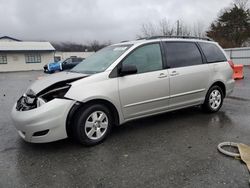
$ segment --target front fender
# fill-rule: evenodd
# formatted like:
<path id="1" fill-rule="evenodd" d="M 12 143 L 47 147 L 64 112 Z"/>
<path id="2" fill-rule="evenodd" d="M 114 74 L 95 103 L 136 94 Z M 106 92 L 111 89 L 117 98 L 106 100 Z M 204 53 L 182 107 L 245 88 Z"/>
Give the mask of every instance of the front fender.
<path id="1" fill-rule="evenodd" d="M 123 114 L 122 114 L 119 96 L 118 87 L 118 80 L 115 78 L 110 78 L 108 77 L 109 73 L 105 72 L 102 73 L 96 74 L 80 80 L 71 83 L 71 86 L 69 90 L 66 94 L 65 97 L 71 99 L 81 102 L 85 103 L 89 101 L 96 100 L 104 100 L 114 105 L 119 115 L 120 124 L 124 122 Z"/>

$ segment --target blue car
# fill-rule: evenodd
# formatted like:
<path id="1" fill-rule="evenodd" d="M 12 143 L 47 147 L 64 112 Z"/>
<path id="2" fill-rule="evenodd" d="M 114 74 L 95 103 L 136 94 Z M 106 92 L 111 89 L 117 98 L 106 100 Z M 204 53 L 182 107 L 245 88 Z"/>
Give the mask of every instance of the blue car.
<path id="1" fill-rule="evenodd" d="M 84 58 L 76 57 L 71 57 L 61 61 L 55 62 L 53 62 L 49 63 L 42 68 L 44 68 L 44 72 L 47 73 L 52 73 L 65 70 L 71 69 L 78 64 L 84 60 Z"/>

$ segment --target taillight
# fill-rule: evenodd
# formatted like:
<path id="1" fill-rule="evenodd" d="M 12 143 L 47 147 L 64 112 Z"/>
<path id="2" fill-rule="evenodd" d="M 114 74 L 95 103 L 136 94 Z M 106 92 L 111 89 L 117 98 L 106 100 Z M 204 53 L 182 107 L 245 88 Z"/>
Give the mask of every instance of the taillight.
<path id="1" fill-rule="evenodd" d="M 233 70 L 234 68 L 234 64 L 232 60 L 228 60 L 228 62 L 230 65 Z"/>

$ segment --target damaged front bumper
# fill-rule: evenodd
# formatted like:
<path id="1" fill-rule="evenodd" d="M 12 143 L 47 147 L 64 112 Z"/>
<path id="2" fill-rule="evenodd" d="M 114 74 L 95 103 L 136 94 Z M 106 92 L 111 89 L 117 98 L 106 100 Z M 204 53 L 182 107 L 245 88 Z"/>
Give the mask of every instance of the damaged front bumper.
<path id="1" fill-rule="evenodd" d="M 17 103 L 14 106 L 11 113 L 11 116 L 16 128 L 17 128 L 19 134 L 25 141 L 35 143 L 41 143 L 50 142 L 62 139 L 67 138 L 66 125 L 66 121 L 68 113 L 75 102 L 74 100 L 56 98 L 36 108 L 25 111 L 18 110 Z"/>

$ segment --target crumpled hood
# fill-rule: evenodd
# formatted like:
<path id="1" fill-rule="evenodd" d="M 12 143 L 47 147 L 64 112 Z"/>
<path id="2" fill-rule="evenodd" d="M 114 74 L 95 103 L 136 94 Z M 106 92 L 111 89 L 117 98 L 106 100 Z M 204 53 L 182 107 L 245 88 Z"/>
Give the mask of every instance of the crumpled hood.
<path id="1" fill-rule="evenodd" d="M 35 81 L 28 89 L 29 91 L 30 89 L 36 94 L 37 94 L 47 88 L 57 83 L 69 80 L 69 81 L 71 80 L 80 79 L 88 76 L 89 75 L 79 73 L 69 72 L 58 72 L 60 73 L 51 74 L 53 75 L 46 76 L 40 79 Z"/>

